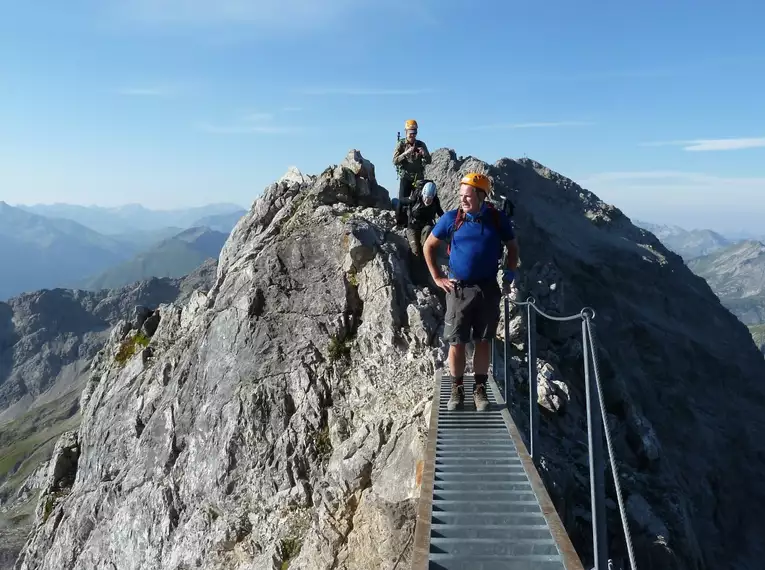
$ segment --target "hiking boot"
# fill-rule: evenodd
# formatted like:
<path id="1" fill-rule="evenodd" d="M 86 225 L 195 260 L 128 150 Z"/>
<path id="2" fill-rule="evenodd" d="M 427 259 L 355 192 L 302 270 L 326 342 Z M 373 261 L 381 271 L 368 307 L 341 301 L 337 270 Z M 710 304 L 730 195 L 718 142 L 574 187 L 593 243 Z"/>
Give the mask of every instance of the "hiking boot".
<path id="1" fill-rule="evenodd" d="M 450 399 L 447 403 L 447 410 L 452 411 L 458 407 L 462 408 L 464 403 L 464 386 L 460 383 L 453 381 L 452 382 Z"/>
<path id="2" fill-rule="evenodd" d="M 486 392 L 485 384 L 481 383 L 476 383 L 474 386 L 473 395 L 475 406 L 477 411 L 483 411 L 489 406 L 489 402 L 487 397 Z"/>

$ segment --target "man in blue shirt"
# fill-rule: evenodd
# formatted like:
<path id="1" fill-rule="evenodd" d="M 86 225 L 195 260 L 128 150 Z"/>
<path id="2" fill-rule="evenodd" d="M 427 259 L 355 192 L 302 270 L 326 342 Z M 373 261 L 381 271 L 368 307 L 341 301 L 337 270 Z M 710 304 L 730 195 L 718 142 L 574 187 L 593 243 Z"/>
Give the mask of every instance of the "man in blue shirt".
<path id="1" fill-rule="evenodd" d="M 504 293 L 508 293 L 517 267 L 519 250 L 513 227 L 507 215 L 486 202 L 491 190 L 491 183 L 488 177 L 479 173 L 470 173 L 461 178 L 459 193 L 460 207 L 447 212 L 440 217 L 423 247 L 423 253 L 434 282 L 447 293 L 444 333 L 444 340 L 450 344 L 448 361 L 452 380 L 451 396 L 446 409 L 453 410 L 464 405 L 463 379 L 466 359 L 465 348 L 467 343 L 473 342 L 475 346 L 473 365 L 475 382 L 473 396 L 477 410 L 482 411 L 488 407 L 485 384 L 488 379 L 490 340 L 495 336 L 500 316 L 500 303 L 502 295 L 496 278 L 504 244 L 508 251 L 503 277 Z M 436 249 L 441 241 L 450 241 L 449 276 L 443 276 L 436 263 Z"/>

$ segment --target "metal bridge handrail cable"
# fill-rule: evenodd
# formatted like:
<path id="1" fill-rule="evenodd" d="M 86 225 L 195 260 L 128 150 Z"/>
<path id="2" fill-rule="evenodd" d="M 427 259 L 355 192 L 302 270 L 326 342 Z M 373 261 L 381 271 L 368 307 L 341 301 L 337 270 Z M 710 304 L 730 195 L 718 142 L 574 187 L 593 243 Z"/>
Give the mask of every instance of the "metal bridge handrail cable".
<path id="1" fill-rule="evenodd" d="M 627 518 L 608 423 L 599 371 L 592 321 L 595 317 L 595 310 L 586 306 L 577 314 L 561 317 L 548 314 L 536 306 L 536 300 L 530 296 L 524 301 L 517 301 L 504 294 L 504 398 L 509 407 L 508 381 L 509 373 L 508 359 L 509 331 L 509 303 L 518 306 L 526 306 L 528 342 L 527 347 L 529 381 L 529 449 L 532 459 L 537 459 L 537 435 L 538 425 L 537 380 L 535 343 L 536 321 L 534 312 L 549 320 L 558 322 L 582 320 L 582 349 L 586 390 L 591 503 L 593 527 L 593 549 L 595 561 L 595 570 L 611 569 L 611 562 L 608 558 L 606 538 L 605 513 L 605 490 L 602 463 L 602 436 L 604 432 L 609 457 L 631 569 L 637 570 Z M 595 395 L 590 376 L 590 358 L 592 362 L 600 414 L 600 419 L 595 413 Z M 492 348 L 492 361 L 495 352 Z"/>

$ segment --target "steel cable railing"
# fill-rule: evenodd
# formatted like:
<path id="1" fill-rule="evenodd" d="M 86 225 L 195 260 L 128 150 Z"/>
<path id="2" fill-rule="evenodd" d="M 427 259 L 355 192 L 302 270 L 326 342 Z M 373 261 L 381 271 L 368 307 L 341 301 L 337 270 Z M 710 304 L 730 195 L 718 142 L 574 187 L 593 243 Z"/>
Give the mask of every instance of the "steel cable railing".
<path id="1" fill-rule="evenodd" d="M 577 314 L 562 317 L 551 315 L 537 307 L 535 299 L 529 296 L 525 301 L 512 300 L 506 293 L 504 300 L 504 395 L 506 405 L 510 406 L 509 381 L 509 304 L 526 307 L 528 373 L 529 387 L 529 449 L 532 459 L 538 459 L 538 431 L 539 427 L 538 390 L 536 356 L 536 314 L 549 320 L 561 322 L 582 319 L 582 348 L 586 392 L 591 503 L 593 527 L 593 548 L 595 563 L 594 570 L 610 570 L 612 561 L 608 557 L 608 547 L 606 539 L 604 462 L 602 441 L 605 434 L 610 465 L 614 481 L 625 539 L 632 570 L 637 570 L 632 544 L 607 418 L 595 347 L 592 321 L 595 317 L 595 310 L 586 306 Z M 494 346 L 492 346 L 492 371 L 494 371 Z M 593 387 L 590 371 L 591 365 L 595 382 Z M 596 408 L 600 410 L 600 414 L 595 413 Z"/>

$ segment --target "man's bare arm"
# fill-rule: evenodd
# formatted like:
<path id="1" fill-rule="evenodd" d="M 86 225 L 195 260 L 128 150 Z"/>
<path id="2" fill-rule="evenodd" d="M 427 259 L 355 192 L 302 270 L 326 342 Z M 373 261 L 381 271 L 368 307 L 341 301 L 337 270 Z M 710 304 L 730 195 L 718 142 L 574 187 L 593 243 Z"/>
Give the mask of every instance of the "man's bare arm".
<path id="1" fill-rule="evenodd" d="M 448 292 L 452 290 L 453 285 L 449 279 L 441 273 L 440 269 L 437 265 L 436 260 L 436 251 L 442 240 L 440 240 L 431 233 L 428 237 L 423 245 L 423 254 L 430 273 L 436 285 Z"/>
<path id="2" fill-rule="evenodd" d="M 514 271 L 517 269 L 519 258 L 519 247 L 518 243 L 517 238 L 512 238 L 514 239 L 504 242 L 504 244 L 507 249 L 507 256 L 505 266 L 508 269 Z"/>
<path id="3" fill-rule="evenodd" d="M 436 257 L 435 253 L 437 248 L 441 241 L 430 232 L 423 246 L 423 254 L 432 277 L 435 280 L 442 276 L 440 271 L 436 263 Z"/>

